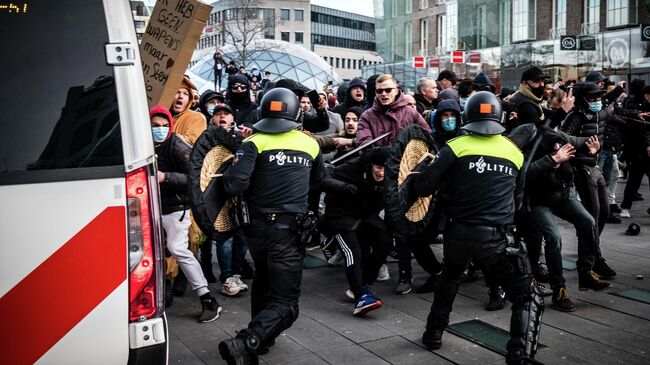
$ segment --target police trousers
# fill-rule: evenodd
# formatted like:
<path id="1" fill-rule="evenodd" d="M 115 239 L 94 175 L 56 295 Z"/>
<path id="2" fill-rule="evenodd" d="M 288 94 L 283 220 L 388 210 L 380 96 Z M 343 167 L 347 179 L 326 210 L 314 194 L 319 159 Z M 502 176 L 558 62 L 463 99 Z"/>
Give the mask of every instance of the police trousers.
<path id="1" fill-rule="evenodd" d="M 470 225 L 451 222 L 447 224 L 444 236 L 444 263 L 441 277 L 437 284 L 432 307 L 427 319 L 427 329 L 443 330 L 449 324 L 449 315 L 452 310 L 453 303 L 459 287 L 461 276 L 472 258 L 483 267 L 487 274 L 494 278 L 503 288 L 508 299 L 513 303 L 510 332 L 511 338 L 507 346 L 509 353 L 524 349 L 526 345 L 526 333 L 525 326 L 520 319 L 532 300 L 533 291 L 532 286 L 532 273 L 523 272 L 511 257 L 506 255 L 506 247 L 507 241 L 505 229 L 498 227 Z"/>
<path id="2" fill-rule="evenodd" d="M 263 345 L 267 345 L 283 331 L 291 326 L 298 316 L 298 306 L 303 266 L 304 249 L 299 242 L 298 225 L 294 215 L 280 215 L 276 221 L 252 218 L 250 224 L 245 226 L 244 232 L 255 267 L 255 277 L 252 284 L 251 297 L 251 311 L 252 319 L 248 326 L 248 331 L 243 331 L 239 334 L 244 336 L 251 331 L 260 341 Z"/>

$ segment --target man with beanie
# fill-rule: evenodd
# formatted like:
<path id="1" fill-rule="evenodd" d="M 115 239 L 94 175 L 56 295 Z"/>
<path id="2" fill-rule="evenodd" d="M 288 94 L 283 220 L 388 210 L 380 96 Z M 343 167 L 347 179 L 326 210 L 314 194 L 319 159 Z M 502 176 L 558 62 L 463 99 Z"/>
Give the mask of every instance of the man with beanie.
<path id="1" fill-rule="evenodd" d="M 496 88 L 493 84 L 489 77 L 484 73 L 483 72 L 479 72 L 475 77 L 473 81 L 473 82 L 477 87 L 479 91 L 488 91 L 492 93 L 496 93 Z"/>
<path id="2" fill-rule="evenodd" d="M 561 128 L 561 132 L 580 137 L 586 137 L 597 136 L 601 146 L 603 145 L 604 133 L 606 124 L 624 124 L 622 120 L 606 109 L 603 109 L 602 98 L 604 92 L 594 83 L 586 82 L 578 84 L 574 87 L 577 99 L 576 107 L 567 117 Z M 602 232 L 609 216 L 608 193 L 603 175 L 597 164 L 598 155 L 593 155 L 583 152 L 578 152 L 572 162 L 575 172 L 575 185 L 583 205 L 595 220 L 598 228 L 597 237 Z M 613 278 L 617 273 L 607 265 L 600 249 L 600 243 L 597 239 L 596 256 L 596 261 L 592 270 L 602 278 Z"/>
<path id="3" fill-rule="evenodd" d="M 344 101 L 338 105 L 338 106 L 331 110 L 332 112 L 337 113 L 343 118 L 344 118 L 346 110 L 352 107 L 361 107 L 365 106 L 366 102 L 366 83 L 360 77 L 356 77 L 349 81 L 347 87 Z"/>
<path id="4" fill-rule="evenodd" d="M 187 142 L 192 145 L 203 131 L 207 128 L 207 120 L 202 113 L 190 110 L 192 99 L 192 91 L 197 87 L 187 77 L 183 77 L 181 84 L 176 93 L 169 112 L 173 115 L 173 132 L 182 138 Z"/>
<path id="5" fill-rule="evenodd" d="M 457 76 L 456 75 L 453 71 L 449 70 L 443 70 L 438 76 L 436 80 L 440 89 L 443 90 L 454 88 L 458 80 Z"/>
<path id="6" fill-rule="evenodd" d="M 599 88 L 605 92 L 605 93 L 602 97 L 603 106 L 606 107 L 617 100 L 619 96 L 625 92 L 625 81 L 620 81 L 609 93 L 606 89 L 606 83 L 610 81 L 602 73 L 598 71 L 589 71 L 586 76 L 584 82 L 590 82 L 596 84 Z"/>
<path id="7" fill-rule="evenodd" d="M 238 123 L 245 125 L 247 127 L 251 127 L 253 123 L 257 120 L 257 112 L 258 104 L 251 100 L 249 79 L 245 75 L 239 74 L 234 74 L 229 78 L 228 87 L 226 94 L 226 102 L 232 109 L 234 113 L 234 120 Z"/>
<path id="8" fill-rule="evenodd" d="M 377 146 L 385 146 L 394 143 L 398 132 L 406 125 L 416 123 L 426 130 L 431 132 L 431 128 L 427 125 L 422 116 L 415 109 L 408 106 L 402 92 L 397 87 L 397 80 L 391 75 L 385 74 L 376 79 L 376 91 L 377 95 L 372 108 L 365 111 L 361 116 L 359 122 L 356 140 L 357 145 L 362 145 L 379 136 L 387 132 L 391 132 L 389 136 L 377 142 Z"/>
<path id="9" fill-rule="evenodd" d="M 201 95 L 200 100 L 200 111 L 205 117 L 207 121 L 210 121 L 214 113 L 214 108 L 219 104 L 223 104 L 225 99 L 222 94 L 213 90 L 208 89 Z"/>
<path id="10" fill-rule="evenodd" d="M 221 311 L 219 304 L 215 298 L 211 296 L 206 279 L 199 263 L 188 247 L 188 232 L 191 222 L 189 208 L 189 200 L 187 194 L 187 185 L 189 165 L 189 158 L 192 146 L 172 132 L 174 126 L 174 122 L 170 113 L 163 105 L 157 105 L 150 110 L 151 127 L 158 167 L 157 175 L 160 188 L 160 197 L 162 208 L 162 225 L 166 235 L 166 247 L 176 260 L 192 288 L 200 299 L 203 309 L 198 320 L 203 323 L 211 322 L 217 319 Z"/>
<path id="11" fill-rule="evenodd" d="M 549 121 L 552 127 L 559 125 L 566 115 L 573 107 L 573 96 L 570 92 L 567 97 L 563 100 L 561 108 L 554 112 L 541 106 L 544 94 L 544 79 L 549 77 L 543 70 L 536 66 L 532 66 L 524 71 L 521 78 L 519 89 L 512 96 L 509 101 L 512 111 L 517 112 L 517 125 L 529 123 L 533 123 L 538 126 L 543 125 Z"/>

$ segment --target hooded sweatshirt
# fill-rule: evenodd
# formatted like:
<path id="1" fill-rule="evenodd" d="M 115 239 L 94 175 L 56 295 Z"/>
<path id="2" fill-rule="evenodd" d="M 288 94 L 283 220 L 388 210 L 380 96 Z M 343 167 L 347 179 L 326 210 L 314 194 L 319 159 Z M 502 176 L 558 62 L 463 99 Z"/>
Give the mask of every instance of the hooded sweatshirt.
<path id="1" fill-rule="evenodd" d="M 201 95 L 199 103 L 201 112 L 209 123 L 210 119 L 212 118 L 212 114 L 207 111 L 206 104 L 207 102 L 213 99 L 218 99 L 220 104 L 223 102 L 224 98 L 222 94 L 213 90 L 207 90 Z"/>
<path id="2" fill-rule="evenodd" d="M 252 127 L 252 124 L 257 121 L 257 112 L 258 104 L 251 101 L 250 94 L 250 84 L 248 79 L 245 75 L 239 74 L 235 74 L 229 78 L 228 89 L 226 95 L 226 102 L 233 110 L 233 116 L 236 123 L 243 124 L 248 127 Z M 234 84 L 241 84 L 246 85 L 246 90 L 242 93 L 236 93 L 232 92 L 231 87 Z"/>
<path id="3" fill-rule="evenodd" d="M 173 132 L 190 144 L 193 144 L 202 132 L 206 129 L 207 125 L 206 119 L 202 113 L 190 110 L 191 100 L 190 100 L 183 111 L 173 116 Z M 190 80 L 184 77 L 181 86 L 178 88 L 184 88 L 188 90 L 190 97 L 192 96 L 191 90 L 196 87 Z"/>
<path id="4" fill-rule="evenodd" d="M 334 108 L 331 112 L 337 113 L 341 116 L 342 120 L 345 116 L 346 110 L 352 107 L 363 107 L 366 105 L 366 101 L 367 91 L 366 84 L 360 77 L 356 77 L 348 82 L 344 101 Z M 352 96 L 352 87 L 362 87 L 364 94 L 364 98 L 360 101 L 356 101 Z"/>
<path id="5" fill-rule="evenodd" d="M 460 135 L 461 117 L 460 107 L 458 102 L 454 100 L 442 100 L 439 104 L 432 122 L 433 127 L 432 134 L 436 143 L 437 150 L 439 150 L 446 145 L 447 141 Z M 446 131 L 442 126 L 442 114 L 446 111 L 451 111 L 455 114 L 456 124 L 454 131 Z"/>
<path id="6" fill-rule="evenodd" d="M 356 134 L 357 144 L 360 146 L 385 133 L 390 132 L 388 137 L 376 142 L 376 146 L 384 146 L 394 144 L 398 132 L 408 124 L 417 124 L 426 130 L 430 132 L 431 128 L 427 125 L 422 116 L 416 110 L 409 106 L 406 99 L 401 91 L 400 91 L 391 105 L 383 106 L 376 97 L 372 108 L 365 111 L 361 116 L 359 120 L 357 135 Z"/>

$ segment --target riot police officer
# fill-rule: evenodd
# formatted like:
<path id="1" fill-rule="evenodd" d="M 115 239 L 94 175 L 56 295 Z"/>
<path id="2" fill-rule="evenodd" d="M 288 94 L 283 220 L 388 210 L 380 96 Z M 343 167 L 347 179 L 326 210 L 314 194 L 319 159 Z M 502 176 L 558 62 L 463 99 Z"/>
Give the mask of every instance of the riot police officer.
<path id="1" fill-rule="evenodd" d="M 296 130 L 301 110 L 298 99 L 292 91 L 284 88 L 276 88 L 266 93 L 262 99 L 259 111 L 260 121 L 253 125 L 256 133 L 246 139 L 237 152 L 231 166 L 224 173 L 224 186 L 227 193 L 234 196 L 242 194 L 247 205 L 250 222 L 243 227 L 256 270 L 251 297 L 251 311 L 252 319 L 246 329 L 239 331 L 235 338 L 223 341 L 219 345 L 220 354 L 228 364 L 257 364 L 257 355 L 265 353 L 276 337 L 297 319 L 304 250 L 299 239 L 299 232 L 307 207 L 307 198 L 310 184 L 319 184 L 326 174 L 319 147 L 316 141 L 301 131 Z"/>
<path id="2" fill-rule="evenodd" d="M 506 360 L 511 364 L 531 362 L 536 350 L 544 299 L 532 284 L 532 276 L 524 243 L 516 243 L 510 239 L 515 210 L 515 193 L 519 171 L 524 161 L 523 155 L 511 141 L 500 135 L 505 129 L 502 124 L 502 108 L 497 96 L 482 90 L 468 99 L 464 112 L 465 125 L 461 128 L 469 134 L 452 139 L 441 149 L 435 162 L 427 167 L 419 174 L 413 174 L 407 185 L 417 196 L 430 196 L 445 182 L 449 196 L 448 209 L 449 221 L 444 232 L 444 268 L 438 284 L 422 341 L 428 349 L 437 349 L 441 348 L 443 330 L 447 326 L 454 299 L 458 290 L 461 275 L 472 258 L 482 263 L 485 268 L 505 289 L 508 299 L 513 302 L 510 332 L 511 338 L 507 346 L 508 353 Z"/>

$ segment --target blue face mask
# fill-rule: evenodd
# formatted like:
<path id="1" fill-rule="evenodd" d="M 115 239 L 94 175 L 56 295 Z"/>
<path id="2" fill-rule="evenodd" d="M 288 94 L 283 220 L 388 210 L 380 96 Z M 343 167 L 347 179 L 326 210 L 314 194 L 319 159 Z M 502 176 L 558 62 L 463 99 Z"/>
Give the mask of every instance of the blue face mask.
<path id="1" fill-rule="evenodd" d="M 450 132 L 455 130 L 456 128 L 456 118 L 454 117 L 450 117 L 452 118 L 443 119 L 441 122 L 442 128 L 446 131 Z"/>
<path id="2" fill-rule="evenodd" d="M 593 112 L 597 112 L 601 110 L 602 108 L 602 101 L 598 101 L 594 102 L 589 102 L 589 109 Z"/>
<path id="3" fill-rule="evenodd" d="M 216 105 L 209 105 L 208 107 L 207 105 L 207 110 L 209 115 L 213 115 L 214 110 L 216 107 Z"/>
<path id="4" fill-rule="evenodd" d="M 167 137 L 169 133 L 169 127 L 167 126 L 163 126 L 159 127 L 152 127 L 152 134 L 154 142 L 159 143 L 164 142 Z"/>

